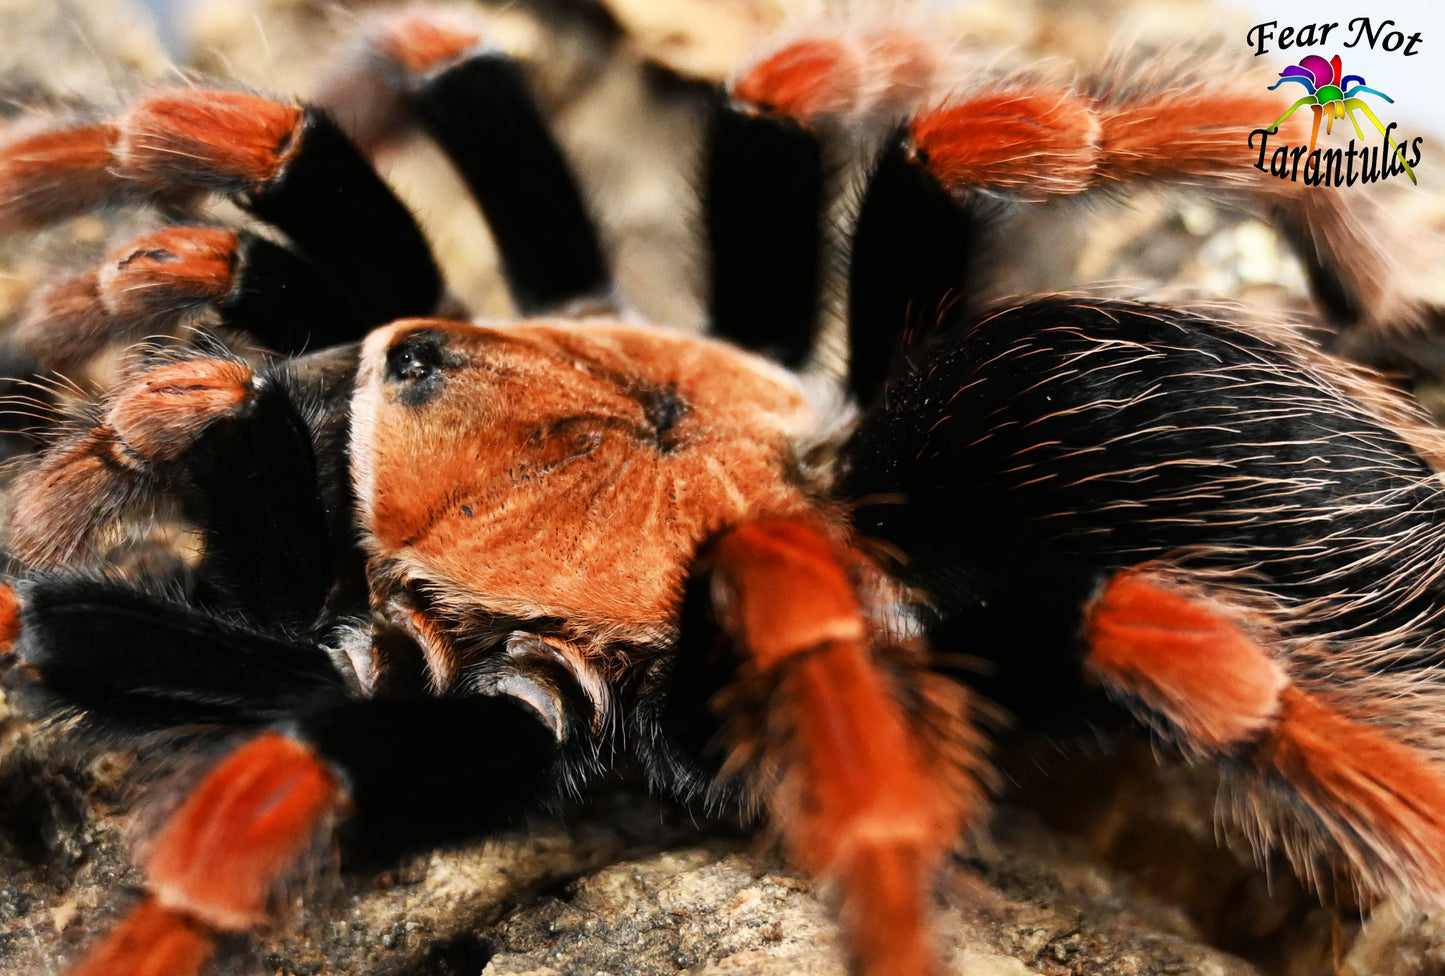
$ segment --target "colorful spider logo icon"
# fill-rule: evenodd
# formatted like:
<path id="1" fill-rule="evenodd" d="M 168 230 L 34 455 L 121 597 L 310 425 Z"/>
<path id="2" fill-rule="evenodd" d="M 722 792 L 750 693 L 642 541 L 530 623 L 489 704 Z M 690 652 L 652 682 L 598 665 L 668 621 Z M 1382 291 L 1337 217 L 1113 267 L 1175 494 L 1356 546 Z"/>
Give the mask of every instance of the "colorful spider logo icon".
<path id="1" fill-rule="evenodd" d="M 1362 111 L 1385 138 L 1414 184 L 1418 182 L 1401 149 L 1378 118 L 1358 94 L 1364 92 L 1379 96 L 1392 104 L 1394 100 L 1382 92 L 1365 86 L 1363 75 L 1342 76 L 1342 61 L 1338 53 L 1328 61 L 1318 55 L 1310 55 L 1280 72 L 1280 80 L 1270 87 L 1271 92 L 1288 81 L 1300 82 L 1311 93 L 1301 98 L 1269 128 L 1272 133 L 1302 106 L 1311 105 L 1314 119 L 1309 152 L 1314 152 L 1322 114 L 1326 117 L 1327 134 L 1331 132 L 1333 121 L 1348 115 L 1360 140 L 1365 138 L 1355 115 L 1356 110 Z M 1348 88 L 1351 81 L 1359 83 Z"/>

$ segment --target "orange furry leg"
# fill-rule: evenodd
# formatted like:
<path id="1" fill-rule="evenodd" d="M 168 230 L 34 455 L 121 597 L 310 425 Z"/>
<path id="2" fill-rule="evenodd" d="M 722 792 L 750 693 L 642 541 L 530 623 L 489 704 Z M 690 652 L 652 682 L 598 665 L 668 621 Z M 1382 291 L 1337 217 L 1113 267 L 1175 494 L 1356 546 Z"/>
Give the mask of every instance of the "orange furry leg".
<path id="1" fill-rule="evenodd" d="M 222 298 L 232 288 L 232 274 L 236 267 L 239 238 L 236 232 L 226 229 L 194 226 L 167 228 L 138 238 L 110 255 L 98 272 L 101 297 L 108 311 L 122 322 L 150 319 L 198 307 Z"/>
<path id="2" fill-rule="evenodd" d="M 1310 128 L 1301 114 L 1288 119 L 1268 140 L 1263 158 L 1260 140 L 1250 135 L 1279 117 L 1279 97 L 1261 85 L 1223 87 L 1209 79 L 1136 94 L 1125 84 L 1117 98 L 1101 101 L 1096 110 L 1102 128 L 1098 182 L 1113 184 L 1150 180 L 1196 185 L 1209 182 L 1270 206 L 1307 265 L 1321 295 L 1340 294 L 1326 304 L 1326 313 L 1343 323 L 1377 323 L 1397 329 L 1419 323 L 1419 313 L 1398 296 L 1383 243 L 1390 239 L 1368 199 L 1311 185 L 1321 174 L 1308 172 L 1309 153 L 1315 150 L 1321 112 L 1315 107 Z M 1278 147 L 1288 147 L 1285 179 L 1272 172 Z"/>
<path id="3" fill-rule="evenodd" d="M 36 292 L 7 336 L 8 344 L 31 359 L 33 375 L 58 374 L 83 387 L 103 392 L 104 376 L 89 376 L 92 361 L 106 350 L 176 332 L 194 312 L 235 292 L 240 240 L 234 231 L 203 227 L 171 227 L 141 237 L 112 252 L 98 267 Z"/>
<path id="4" fill-rule="evenodd" d="M 0 584 L 0 664 L 14 658 L 14 645 L 20 636 L 20 614 L 21 610 L 18 595 L 12 586 Z"/>
<path id="5" fill-rule="evenodd" d="M 34 227 L 105 205 L 146 198 L 180 202 L 198 190 L 239 193 L 258 188 L 273 180 L 298 147 L 297 131 L 302 120 L 302 109 L 246 93 L 187 89 L 152 94 L 110 122 L 59 127 L 0 144 L 0 232 Z"/>
<path id="6" fill-rule="evenodd" d="M 1311 878 L 1319 865 L 1310 858 L 1321 851 L 1342 865 L 1361 888 L 1378 893 L 1386 888 L 1437 899 L 1445 889 L 1445 771 L 1424 752 L 1392 737 L 1389 729 L 1350 716 L 1315 693 L 1295 685 L 1268 646 L 1253 634 L 1263 622 L 1247 613 L 1144 571 L 1126 571 L 1113 578 L 1086 611 L 1087 667 L 1111 689 L 1137 704 L 1192 757 L 1237 760 L 1271 782 L 1286 784 L 1318 830 L 1305 849 L 1285 847 L 1302 873 Z M 1270 843 L 1278 834 L 1272 824 L 1245 824 L 1257 838 Z"/>
<path id="7" fill-rule="evenodd" d="M 791 855 L 808 871 L 841 887 L 843 921 L 860 974 L 920 976 L 939 972 L 929 924 L 929 886 L 935 871 L 979 797 L 959 775 L 942 772 L 878 658 L 876 643 L 845 568 L 859 558 L 837 548 L 817 526 L 800 519 L 751 523 L 725 534 L 711 550 L 714 602 L 724 629 L 735 643 L 741 661 L 739 684 L 724 698 L 765 710 L 758 768 L 778 770 L 778 783 L 771 785 L 771 811 Z M 757 700 L 742 703 L 735 699 L 748 687 L 767 689 Z M 733 742 L 733 762 L 753 744 Z"/>
<path id="8" fill-rule="evenodd" d="M 268 904 L 276 888 L 331 822 L 346 800 L 335 775 L 306 745 L 276 733 L 264 733 L 237 749 L 209 774 L 169 820 L 156 839 L 145 868 L 151 895 L 78 966 L 75 976 L 194 976 L 209 957 L 214 932 L 243 932 L 268 920 Z"/>
<path id="9" fill-rule="evenodd" d="M 247 93 L 216 90 L 186 89 L 158 92 L 143 99 L 116 121 L 122 134 L 115 147 L 115 159 L 125 176 L 149 186 L 193 186 L 201 189 L 234 192 L 257 189 L 275 179 L 289 158 L 300 148 L 296 133 L 303 119 L 302 108 Z"/>
<path id="10" fill-rule="evenodd" d="M 86 210 L 126 195 L 127 181 L 111 170 L 112 147 L 119 134 L 113 125 L 103 123 L 41 132 L 0 145 L 0 234 L 40 227 L 61 217 Z"/>
<path id="11" fill-rule="evenodd" d="M 764 58 L 744 73 L 732 86 L 733 98 L 804 122 L 822 115 L 843 113 L 852 109 L 856 92 L 862 81 L 863 67 L 854 48 L 843 37 L 817 37 L 798 41 Z"/>
<path id="12" fill-rule="evenodd" d="M 379 15 L 361 34 L 356 49 L 338 64 L 322 85 L 315 102 L 329 113 L 364 154 L 372 155 L 409 130 L 414 121 L 407 100 L 427 79 L 483 46 L 484 37 L 473 23 L 452 11 L 419 7 Z"/>
<path id="13" fill-rule="evenodd" d="M 890 119 L 910 113 L 931 91 L 945 60 L 940 44 L 916 31 L 894 27 L 807 36 L 770 52 L 742 71 L 729 90 L 733 98 L 762 112 L 777 113 L 807 126 L 825 120 L 857 119 L 880 114 Z"/>
<path id="14" fill-rule="evenodd" d="M 1260 734 L 1276 720 L 1280 694 L 1289 681 L 1278 663 L 1217 606 L 1208 605 L 1195 596 L 1163 587 L 1147 574 L 1127 572 L 1116 575 L 1089 608 L 1086 629 L 1089 667 L 1113 689 L 1139 700 L 1178 729 L 1197 750 L 1209 753 L 1225 751 Z"/>
<path id="15" fill-rule="evenodd" d="M 1204 180 L 1247 185 L 1255 182 L 1261 190 L 1280 192 L 1308 190 L 1306 186 L 1276 187 L 1282 181 L 1256 169 L 1258 145 L 1251 147 L 1248 137 L 1251 130 L 1266 127 L 1278 117 L 1278 95 L 1262 88 L 1224 88 L 1200 84 L 1196 86 L 1172 86 L 1165 90 L 1132 94 L 1127 85 L 1120 97 L 1099 101 L 1095 110 L 1101 126 L 1099 180 L 1117 183 L 1145 179 L 1186 182 Z M 1289 119 L 1271 140 L 1299 142 L 1304 132 L 1303 119 Z"/>
<path id="16" fill-rule="evenodd" d="M 73 976 L 197 976 L 214 953 L 214 936 L 206 927 L 182 914 L 161 907 L 149 898 L 139 906 L 77 967 L 70 972 Z"/>
<path id="17" fill-rule="evenodd" d="M 922 112 L 913 119 L 909 132 L 916 158 L 946 188 L 959 191 L 976 188 L 1001 190 L 1031 201 L 1078 193 L 1090 188 L 1096 177 L 1100 128 L 1090 100 L 1066 90 L 1053 90 L 1040 86 L 1012 86 L 978 92 Z"/>
<path id="18" fill-rule="evenodd" d="M 1445 894 L 1445 774 L 1418 750 L 1392 740 L 1373 727 L 1354 720 L 1319 699 L 1291 688 L 1282 693 L 1280 718 L 1271 740 L 1262 745 L 1258 759 L 1296 784 L 1308 802 L 1317 809 L 1345 812 L 1345 819 L 1366 841 L 1360 854 L 1396 865 L 1408 881 L 1416 878 L 1416 893 Z"/>

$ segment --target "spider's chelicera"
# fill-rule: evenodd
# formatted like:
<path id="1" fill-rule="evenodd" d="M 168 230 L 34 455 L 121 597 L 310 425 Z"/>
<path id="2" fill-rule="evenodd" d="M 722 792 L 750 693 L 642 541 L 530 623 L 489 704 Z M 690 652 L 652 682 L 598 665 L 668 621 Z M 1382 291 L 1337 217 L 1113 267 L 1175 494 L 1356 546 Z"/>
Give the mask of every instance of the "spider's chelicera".
<path id="1" fill-rule="evenodd" d="M 217 728 L 236 742 L 150 840 L 142 902 L 75 970 L 88 976 L 198 973 L 221 936 L 263 925 L 274 893 L 319 839 L 387 851 L 497 832 L 627 764 L 659 791 L 726 810 L 760 808 L 796 864 L 831 884 L 855 973 L 921 976 L 940 971 L 929 923 L 936 868 L 986 810 L 985 716 L 1001 705 L 1025 727 L 1107 714 L 1226 772 L 1226 810 L 1261 850 L 1280 849 L 1308 882 L 1433 904 L 1445 891 L 1445 740 L 1435 696 L 1444 694 L 1445 493 L 1434 471 L 1442 441 L 1370 372 L 1331 358 L 1296 333 L 1158 305 L 1052 296 L 980 310 L 971 276 L 1008 207 L 1144 181 L 1213 185 L 1260 200 L 1302 246 L 1325 315 L 1382 354 L 1409 336 L 1410 310 L 1388 300 L 1388 267 L 1339 200 L 1256 174 L 1238 139 L 1274 104 L 1257 86 L 1155 72 L 1121 76 L 1090 91 L 1004 77 L 955 84 L 949 59 L 921 36 L 890 28 L 796 38 L 743 71 L 730 94 L 707 92 L 702 214 L 709 243 L 710 337 L 688 336 L 621 315 L 595 225 L 517 65 L 441 15 L 415 11 L 385 21 L 316 108 L 202 88 L 153 93 L 113 119 L 58 123 L 0 145 L 0 228 L 35 226 L 81 209 L 154 198 L 182 210 L 196 194 L 224 192 L 279 235 L 171 225 L 39 294 L 8 339 L 9 362 L 99 387 L 21 468 L 8 495 L 13 582 L 1 592 L 10 684 L 109 733 Z M 492 225 L 522 320 L 474 323 L 436 317 L 444 287 L 424 236 L 363 158 L 408 119 L 445 146 Z M 828 277 L 829 168 L 841 145 L 874 150 L 848 229 L 849 425 L 820 414 L 791 368 L 808 362 Z M 158 519 L 191 528 L 200 553 L 125 574 L 121 554 Z M 167 331 L 175 336 L 104 386 L 84 371 L 102 348 Z M 199 309 L 229 341 L 186 331 Z"/>

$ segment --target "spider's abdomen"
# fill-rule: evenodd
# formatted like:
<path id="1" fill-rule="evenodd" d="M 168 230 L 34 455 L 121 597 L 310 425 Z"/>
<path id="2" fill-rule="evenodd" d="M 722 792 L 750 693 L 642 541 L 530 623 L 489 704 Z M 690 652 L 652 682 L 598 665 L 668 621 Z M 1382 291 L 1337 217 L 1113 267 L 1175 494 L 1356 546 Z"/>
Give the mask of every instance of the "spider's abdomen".
<path id="1" fill-rule="evenodd" d="M 1354 638 L 1405 627 L 1416 647 L 1433 639 L 1445 566 L 1445 488 L 1400 431 L 1370 411 L 1350 387 L 1368 383 L 1281 330 L 1276 339 L 1190 313 L 1136 305 L 1055 300 L 1006 310 L 944 335 L 928 350 L 926 364 L 896 380 L 848 447 L 844 487 L 851 497 L 900 494 L 915 505 L 870 504 L 860 512 L 859 527 L 911 553 L 911 573 L 946 601 L 984 607 L 996 598 L 1047 601 L 1046 587 L 1063 585 L 1071 605 L 1109 572 L 1153 559 L 1221 574 L 1296 609 L 1290 627 L 1316 638 Z"/>

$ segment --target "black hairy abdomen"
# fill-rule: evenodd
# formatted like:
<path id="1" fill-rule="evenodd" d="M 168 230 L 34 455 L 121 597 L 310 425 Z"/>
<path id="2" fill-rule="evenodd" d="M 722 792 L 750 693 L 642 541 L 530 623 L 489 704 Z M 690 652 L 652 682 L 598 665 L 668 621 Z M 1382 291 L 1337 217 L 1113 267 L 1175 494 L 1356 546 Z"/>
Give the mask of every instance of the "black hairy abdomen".
<path id="1" fill-rule="evenodd" d="M 1221 571 L 1291 607 L 1310 608 L 1287 621 L 1292 633 L 1342 639 L 1401 628 L 1432 635 L 1441 604 L 1439 579 L 1445 559 L 1445 499 L 1430 467 L 1396 434 L 1338 387 L 1309 353 L 1294 353 L 1268 338 L 1203 316 L 1154 306 L 1055 299 L 948 326 L 888 388 L 845 449 L 842 487 L 847 497 L 861 500 L 857 527 L 910 555 L 902 572 L 952 609 L 939 627 L 1013 645 L 1070 640 L 1077 631 L 1079 605 L 1109 573 L 1153 559 Z M 1016 652 L 972 645 L 968 650 L 994 658 Z"/>

